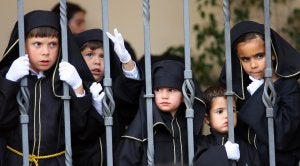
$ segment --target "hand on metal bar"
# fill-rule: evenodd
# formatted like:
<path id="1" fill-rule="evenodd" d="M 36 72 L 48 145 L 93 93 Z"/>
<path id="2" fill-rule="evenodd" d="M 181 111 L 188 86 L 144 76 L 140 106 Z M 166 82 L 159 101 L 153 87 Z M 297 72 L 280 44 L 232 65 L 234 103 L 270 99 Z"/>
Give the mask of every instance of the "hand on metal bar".
<path id="1" fill-rule="evenodd" d="M 59 72 L 60 80 L 64 81 L 70 85 L 73 89 L 77 89 L 78 88 L 82 85 L 82 80 L 79 75 L 75 67 L 69 63 L 67 62 L 61 62 L 59 65 Z"/>
<path id="2" fill-rule="evenodd" d="M 105 93 L 103 92 L 101 92 L 103 88 L 102 87 L 100 83 L 98 83 L 94 82 L 90 87 L 90 91 L 92 95 L 93 100 L 92 103 L 96 110 L 101 116 L 103 115 L 102 106 L 102 101 L 104 97 Z"/>
<path id="3" fill-rule="evenodd" d="M 19 81 L 25 76 L 29 74 L 29 65 L 30 67 L 29 59 L 27 54 L 24 55 L 26 56 L 22 56 L 18 58 L 13 62 L 6 75 L 6 79 L 16 82 Z"/>
<path id="4" fill-rule="evenodd" d="M 234 160 L 238 160 L 240 159 L 240 155 L 239 144 L 235 143 L 230 143 L 232 142 L 228 141 L 224 144 L 228 159 Z"/>

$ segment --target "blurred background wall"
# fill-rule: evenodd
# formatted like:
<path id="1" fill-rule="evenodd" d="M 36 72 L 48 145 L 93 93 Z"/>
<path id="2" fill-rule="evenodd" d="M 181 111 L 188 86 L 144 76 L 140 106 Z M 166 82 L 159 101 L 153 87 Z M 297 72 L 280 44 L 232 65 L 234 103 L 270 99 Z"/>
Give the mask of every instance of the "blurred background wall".
<path id="1" fill-rule="evenodd" d="M 156 0 L 151 2 L 150 6 L 151 14 L 150 19 L 151 28 L 150 26 L 151 34 L 151 50 L 153 54 L 160 54 L 167 48 L 170 46 L 176 46 L 183 43 L 184 40 L 183 35 L 183 1 L 173 0 Z M 143 54 L 144 50 L 143 25 L 142 0 L 109 0 L 109 29 L 112 33 L 114 28 L 118 28 L 119 32 L 121 32 L 124 38 L 128 40 L 135 50 L 138 57 L 139 57 Z M 11 30 L 17 18 L 17 1 L 7 0 L 2 0 L 0 10 L 0 30 L 1 28 L 0 37 L 0 51 L 2 55 L 7 44 Z M 75 2 L 84 8 L 87 12 L 86 18 L 87 28 L 102 28 L 101 0 L 88 0 L 84 1 L 80 0 L 70 0 L 67 2 Z M 24 13 L 37 9 L 49 10 L 59 1 L 53 0 L 24 0 Z M 198 14 L 196 10 L 195 0 L 191 0 L 190 2 L 191 10 L 190 14 L 191 25 L 194 22 L 199 20 Z M 191 38 L 192 43 L 195 39 Z"/>
<path id="2" fill-rule="evenodd" d="M 198 79 L 203 87 L 209 86 L 216 82 L 222 65 L 225 59 L 223 35 L 224 20 L 223 11 L 223 1 L 207 0 L 189 0 L 190 6 L 190 38 L 192 61 L 192 68 L 195 74 L 196 79 Z M 155 55 L 160 55 L 172 46 L 180 55 L 183 56 L 183 49 L 179 46 L 184 46 L 183 4 L 183 0 L 152 0 L 150 3 L 150 23 L 151 53 Z M 131 45 L 135 51 L 138 59 L 144 54 L 144 49 L 143 4 L 143 0 L 108 0 L 109 22 L 109 30 L 112 34 L 114 28 L 118 28 L 119 32 L 121 32 L 123 36 Z M 300 0 L 270 0 L 271 27 L 275 30 L 293 45 L 300 50 Z M 263 23 L 264 22 L 263 13 L 263 1 L 259 0 L 239 0 L 231 2 L 231 26 L 240 20 L 249 19 Z M 1 0 L 2 4 L 0 8 L 0 55 L 2 55 L 9 39 L 9 36 L 13 26 L 17 19 L 17 1 L 7 0 Z M 86 10 L 86 29 L 97 28 L 102 28 L 102 23 L 101 0 L 69 0 L 67 1 L 76 3 Z M 24 0 L 24 13 L 34 10 L 40 9 L 45 10 L 51 10 L 55 4 L 60 2 L 57 0 Z"/>

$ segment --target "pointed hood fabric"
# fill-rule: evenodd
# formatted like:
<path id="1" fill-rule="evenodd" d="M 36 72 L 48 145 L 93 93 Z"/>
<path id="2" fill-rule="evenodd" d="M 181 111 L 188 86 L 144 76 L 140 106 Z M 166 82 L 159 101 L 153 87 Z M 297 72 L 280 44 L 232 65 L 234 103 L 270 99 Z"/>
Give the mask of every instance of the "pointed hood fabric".
<path id="1" fill-rule="evenodd" d="M 36 10 L 28 13 L 24 15 L 24 21 L 25 39 L 30 31 L 35 28 L 40 27 L 51 27 L 55 29 L 61 34 L 60 21 L 59 15 L 53 12 L 41 10 Z M 89 70 L 81 55 L 78 47 L 74 40 L 74 39 L 69 29 L 68 30 L 68 58 L 69 62 L 74 65 L 82 79 L 85 80 L 93 80 L 93 77 L 89 71 Z M 19 56 L 19 47 L 18 26 L 18 22 L 16 22 L 12 31 L 9 42 L 4 54 L 3 53 L 3 58 L 0 62 L 0 70 L 5 68 L 9 68 L 14 60 L 16 60 Z M 57 90 L 59 80 L 58 75 L 58 64 L 62 58 L 61 52 L 60 50 L 58 59 L 56 64 L 44 74 L 48 75 L 51 74 L 54 78 L 53 86 L 55 86 L 54 90 Z M 62 93 L 60 92 L 54 92 L 57 93 Z"/>
<path id="2" fill-rule="evenodd" d="M 87 30 L 76 35 L 75 34 L 75 39 L 79 47 L 79 48 L 83 46 L 86 42 L 91 41 L 98 41 L 103 43 L 103 31 L 100 29 L 89 29 L 91 30 Z"/>
<path id="3" fill-rule="evenodd" d="M 152 68 L 152 72 L 153 78 L 152 80 L 153 88 L 164 87 L 169 87 L 177 89 L 181 91 L 182 91 L 182 87 L 184 80 L 184 67 L 183 63 L 176 61 L 169 60 L 165 60 L 154 64 Z"/>
<path id="4" fill-rule="evenodd" d="M 233 80 L 232 81 L 233 86 L 233 90 L 239 98 L 244 99 L 245 97 L 245 93 L 244 84 L 247 85 L 252 81 L 247 77 L 249 76 L 243 71 L 242 66 L 241 66 L 237 55 L 233 47 L 237 39 L 241 36 L 247 33 L 258 33 L 264 35 L 264 25 L 253 21 L 242 21 L 234 26 L 231 30 L 231 42 L 232 76 Z M 298 76 L 300 72 L 300 53 L 294 48 L 284 39 L 277 33 L 271 28 L 271 48 L 275 55 L 275 60 L 276 60 L 274 72 L 278 75 L 282 77 L 291 77 Z M 226 85 L 226 66 L 224 65 L 221 72 L 219 80 L 221 84 Z"/>

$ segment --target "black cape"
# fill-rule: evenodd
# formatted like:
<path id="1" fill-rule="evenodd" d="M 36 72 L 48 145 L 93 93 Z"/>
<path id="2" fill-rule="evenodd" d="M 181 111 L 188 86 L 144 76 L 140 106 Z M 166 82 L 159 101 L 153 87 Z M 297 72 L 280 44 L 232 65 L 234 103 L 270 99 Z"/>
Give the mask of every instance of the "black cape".
<path id="1" fill-rule="evenodd" d="M 121 67 L 121 63 L 118 58 L 113 49 L 113 43 L 109 39 L 110 59 L 110 66 L 112 82 L 112 88 L 115 105 L 116 106 L 113 115 L 113 151 L 118 143 L 121 136 L 134 117 L 137 111 L 138 107 L 138 102 L 139 95 L 143 86 L 144 79 L 141 70 L 137 64 L 138 71 L 141 78 L 138 80 L 128 78 L 124 75 Z M 103 117 L 98 114 L 94 109 L 89 112 L 89 117 L 87 121 L 86 128 L 83 132 L 74 136 L 73 139 L 73 155 L 74 165 L 79 166 L 91 165 L 90 166 L 106 165 L 106 135 L 105 130 L 104 121 Z M 91 41 L 98 41 L 103 43 L 103 31 L 100 29 L 91 29 L 75 35 L 75 39 L 77 44 L 79 48 L 83 46 L 86 42 Z M 102 80 L 100 83 L 102 84 Z"/>
<path id="2" fill-rule="evenodd" d="M 59 152 L 64 150 L 64 145 L 63 102 L 59 96 L 61 96 L 63 92 L 62 87 L 62 81 L 59 80 L 57 66 L 61 59 L 61 54 L 58 58 L 57 63 L 50 69 L 44 73 L 45 77 L 39 80 L 34 76 L 31 75 L 27 76 L 28 80 L 28 89 L 30 93 L 29 118 L 29 140 L 30 154 L 33 148 L 34 137 L 33 133 L 37 128 L 41 128 L 41 142 L 39 147 L 40 155 L 47 155 Z M 22 148 L 21 137 L 21 129 L 19 123 L 19 107 L 16 100 L 16 96 L 19 90 L 19 82 L 13 82 L 5 79 L 5 76 L 13 61 L 19 57 L 18 36 L 18 24 L 16 23 L 13 30 L 6 50 L 0 63 L 0 94 L 7 94 L 5 95 L 0 95 L 1 108 L 0 111 L 0 130 L 6 131 L 5 137 L 7 144 L 20 152 Z M 33 28 L 45 26 L 53 28 L 60 32 L 59 16 L 55 13 L 47 11 L 38 10 L 27 13 L 24 17 L 25 37 Z M 91 106 L 91 94 L 81 98 L 76 98 L 75 94 L 72 90 L 70 91 L 71 97 L 70 104 L 71 112 L 71 129 L 75 131 L 83 129 L 84 125 L 84 116 Z M 70 31 L 68 31 L 68 44 L 69 62 L 75 66 L 79 73 L 82 79 L 88 80 L 92 80 L 92 75 L 86 72 L 84 60 L 75 59 L 79 57 L 80 52 L 72 38 Z M 21 165 L 22 161 L 22 157 L 7 150 L 4 159 L 6 165 Z M 58 165 L 65 165 L 64 160 L 64 155 L 50 159 L 42 160 L 38 161 L 41 164 L 57 166 Z M 41 127 L 38 122 L 35 130 L 33 123 L 36 112 L 32 107 L 38 108 L 36 110 L 41 112 L 40 117 L 40 121 Z M 35 84 L 41 87 L 39 88 L 35 88 Z M 35 101 L 39 98 L 41 99 L 39 102 Z M 41 107 L 37 107 L 37 102 Z"/>
<path id="3" fill-rule="evenodd" d="M 211 134 L 207 135 L 208 136 L 201 135 L 198 139 L 197 151 L 196 151 L 194 159 L 194 165 L 197 166 L 231 166 L 230 162 L 227 157 L 226 151 L 224 145 L 228 139 L 228 137 L 226 134 L 222 134 L 215 131 L 211 131 Z M 257 150 L 256 150 L 254 146 L 249 144 L 241 139 L 237 136 L 236 135 L 235 142 L 240 145 L 239 146 L 240 154 L 240 158 L 236 164 L 238 166 L 243 166 L 247 165 L 252 166 L 259 166 L 261 165 Z"/>
<path id="4" fill-rule="evenodd" d="M 155 165 L 179 165 L 182 163 L 187 166 L 188 162 L 187 149 L 188 148 L 187 139 L 187 122 L 185 116 L 186 106 L 182 103 L 181 105 L 173 118 L 170 113 L 162 112 L 156 105 L 154 99 L 152 104 L 153 112 L 153 120 L 154 142 L 154 161 Z M 134 119 L 126 131 L 122 138 L 115 154 L 115 164 L 124 166 L 141 165 L 147 165 L 147 117 L 146 100 L 144 97 L 144 93 L 140 94 L 139 109 Z M 194 139 L 201 133 L 205 109 L 205 105 L 203 101 L 201 91 L 197 85 L 195 88 L 195 99 L 193 107 L 194 111 L 193 132 Z M 172 82 L 173 80 L 168 79 L 170 75 L 174 74 L 177 70 L 178 61 L 174 62 L 176 65 L 169 66 L 160 61 L 163 66 L 170 69 L 164 78 L 160 77 L 161 75 L 157 74 L 152 77 L 157 79 L 156 75 L 161 78 L 158 82 L 154 80 L 152 82 L 155 88 L 156 85 L 160 86 L 164 84 L 173 88 L 177 88 L 179 84 Z M 177 73 L 183 75 L 183 63 L 181 63 L 181 72 Z M 153 65 L 152 71 L 158 68 L 154 65 Z M 173 60 L 165 60 L 169 62 Z M 182 153 L 180 150 L 182 147 Z M 164 72 L 164 70 L 159 70 Z"/>
<path id="5" fill-rule="evenodd" d="M 276 158 L 277 165 L 294 165 L 299 159 L 299 151 L 300 143 L 295 140 L 300 139 L 300 91 L 297 81 L 300 70 L 300 53 L 296 50 L 287 42 L 273 30 L 271 30 L 272 49 L 273 49 L 275 56 L 274 72 L 281 78 L 274 82 L 274 87 L 277 94 L 274 109 L 274 127 Z M 264 84 L 251 96 L 246 89 L 250 82 L 248 75 L 244 72 L 234 49 L 232 48 L 232 78 L 233 90 L 240 100 L 237 102 L 239 108 L 237 132 L 248 142 L 256 145 L 260 155 L 263 159 L 264 165 L 268 165 L 268 132 L 266 113 L 265 114 L 266 108 L 262 100 L 263 90 Z M 232 47 L 237 39 L 245 33 L 254 32 L 264 35 L 264 26 L 265 25 L 250 21 L 242 21 L 234 26 L 231 30 Z M 225 66 L 224 66 L 220 76 L 220 81 L 224 86 L 226 83 L 226 77 Z"/>

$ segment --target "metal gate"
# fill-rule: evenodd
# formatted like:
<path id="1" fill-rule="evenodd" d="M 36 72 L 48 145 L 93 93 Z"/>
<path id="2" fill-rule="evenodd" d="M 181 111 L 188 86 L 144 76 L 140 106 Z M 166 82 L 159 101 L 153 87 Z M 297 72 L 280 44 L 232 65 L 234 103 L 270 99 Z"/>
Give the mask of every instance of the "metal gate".
<path id="1" fill-rule="evenodd" d="M 112 96 L 112 80 L 110 76 L 109 41 L 105 34 L 108 30 L 108 25 L 109 21 L 108 16 L 108 0 L 102 0 L 102 7 L 103 35 L 105 62 L 105 70 L 104 87 L 106 95 L 104 100 L 103 100 L 106 130 L 107 150 L 107 166 L 113 166 L 112 133 L 112 127 L 113 123 L 112 116 L 115 106 Z M 147 100 L 147 111 L 148 145 L 147 151 L 148 157 L 148 165 L 150 166 L 154 165 L 154 150 L 153 135 L 152 112 L 152 95 L 151 77 L 150 36 L 150 0 L 143 0 L 144 45 L 145 55 L 146 95 L 144 96 Z M 267 114 L 269 130 L 269 143 L 270 165 L 275 166 L 275 161 L 274 137 L 273 118 L 273 104 L 275 99 L 273 83 L 271 77 L 272 77 L 271 58 L 270 37 L 269 14 L 269 0 L 264 0 L 265 32 L 265 44 L 267 60 L 267 65 L 263 100 L 265 104 Z M 226 93 L 228 100 L 229 132 L 229 140 L 234 142 L 233 117 L 233 110 L 232 105 L 234 93 L 232 89 L 231 60 L 230 23 L 230 8 L 229 0 L 223 0 L 224 10 L 224 18 L 226 58 L 227 93 Z M 184 29 L 185 67 L 184 76 L 185 80 L 183 85 L 183 89 L 187 89 L 193 96 L 194 92 L 194 86 L 192 81 L 191 58 L 190 53 L 189 0 L 183 0 Z M 18 99 L 23 101 L 20 105 L 20 110 L 21 114 L 20 121 L 22 125 L 23 151 L 23 160 L 24 166 L 29 166 L 28 133 L 28 123 L 29 121 L 27 112 L 28 106 L 29 94 L 27 88 L 27 83 L 26 79 L 23 79 L 21 85 L 21 92 Z M 69 101 L 70 97 L 68 87 L 65 82 L 64 87 L 64 95 L 61 100 L 64 100 L 65 136 L 66 149 L 65 158 L 65 162 L 67 166 L 72 166 L 72 150 L 71 145 Z M 184 101 L 187 107 L 186 112 L 188 131 L 188 145 L 189 151 L 188 156 L 189 166 L 193 165 L 194 148 L 193 129 L 193 120 L 194 114 L 192 106 L 194 98 L 187 95 L 184 95 Z M 60 0 L 60 20 L 62 32 L 62 40 L 63 60 L 67 62 L 68 58 L 67 41 L 66 0 Z M 19 49 L 20 56 L 24 56 L 24 39 L 23 0 L 18 0 L 18 15 L 19 35 L 20 40 Z M 187 94 L 184 90 L 183 94 Z"/>

